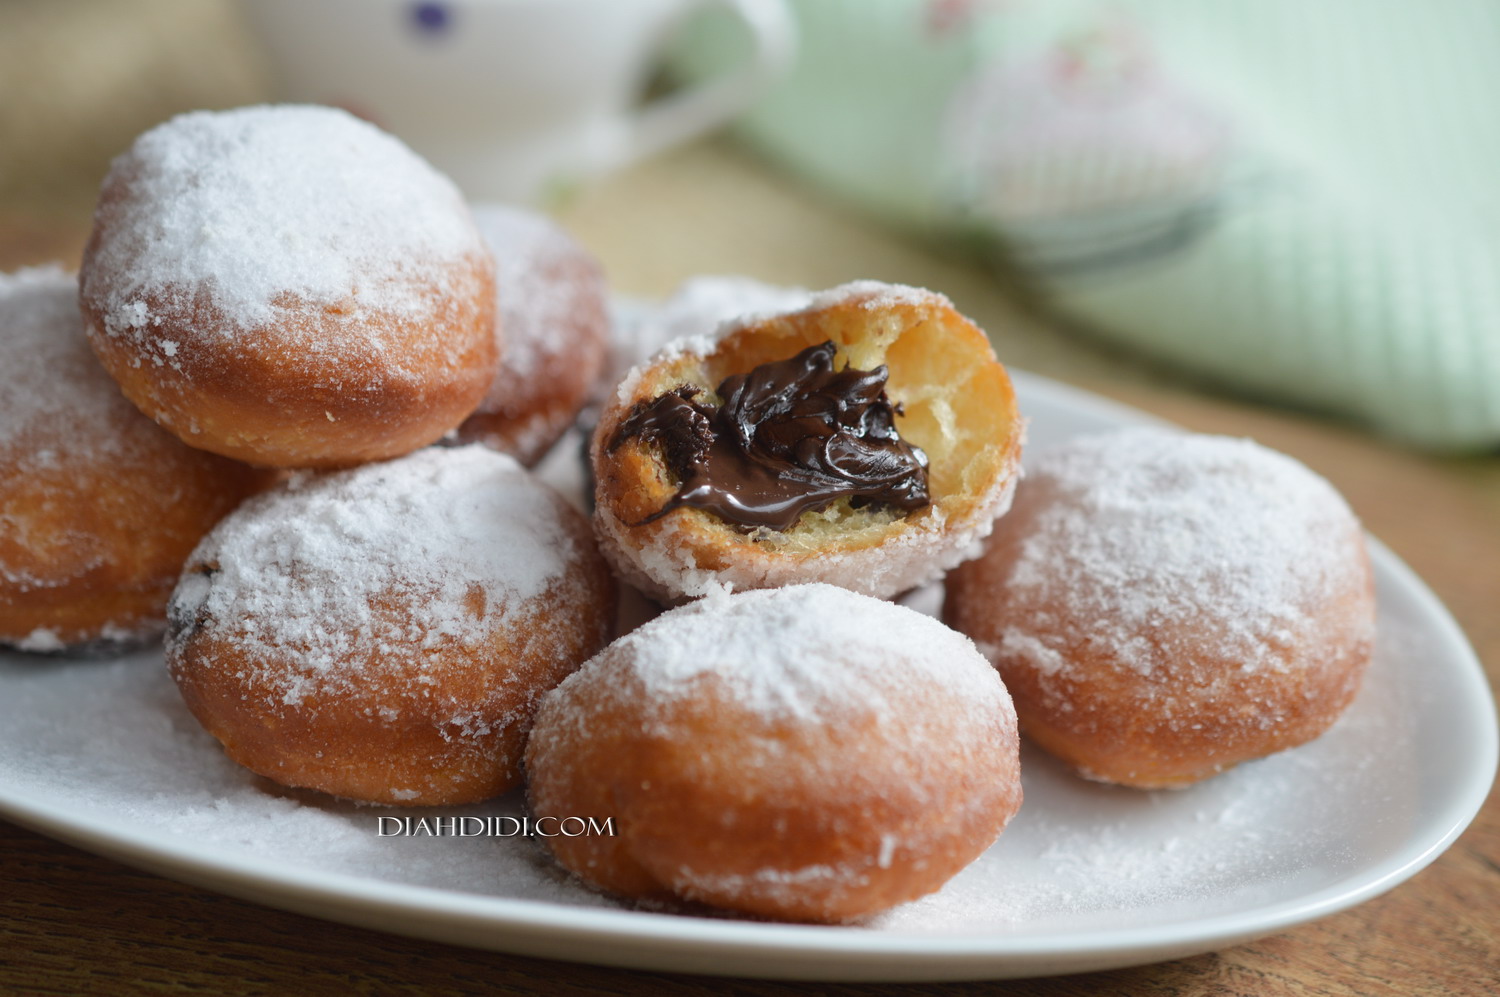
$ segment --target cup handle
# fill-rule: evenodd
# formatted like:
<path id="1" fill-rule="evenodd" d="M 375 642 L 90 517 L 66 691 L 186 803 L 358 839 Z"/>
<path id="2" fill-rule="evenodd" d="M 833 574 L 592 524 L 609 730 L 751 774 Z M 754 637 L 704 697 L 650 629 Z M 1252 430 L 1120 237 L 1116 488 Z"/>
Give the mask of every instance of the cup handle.
<path id="1" fill-rule="evenodd" d="M 784 0 L 699 0 L 698 6 L 719 6 L 738 16 L 752 34 L 753 51 L 747 63 L 735 71 L 687 90 L 660 98 L 641 109 L 629 123 L 618 166 L 642 159 L 688 140 L 730 120 L 753 101 L 790 63 L 796 51 L 796 35 Z"/>

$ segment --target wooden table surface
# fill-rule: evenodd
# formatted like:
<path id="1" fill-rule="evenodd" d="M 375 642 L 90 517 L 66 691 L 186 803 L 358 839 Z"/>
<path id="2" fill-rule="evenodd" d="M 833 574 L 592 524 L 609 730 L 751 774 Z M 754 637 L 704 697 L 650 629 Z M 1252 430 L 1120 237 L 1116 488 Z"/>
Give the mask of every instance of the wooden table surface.
<path id="1" fill-rule="evenodd" d="M 240 901 L 143 873 L 0 821 L 0 994 L 544 993 L 549 994 L 978 994 L 1057 995 L 1488 994 L 1500 991 L 1500 801 L 1493 792 L 1475 822 L 1453 847 L 1414 879 L 1359 907 L 1254 943 L 1171 963 L 1091 975 L 1002 983 L 803 985 L 625 971 L 470 950 L 346 927 Z M 741 273 L 776 282 L 819 287 L 866 276 L 941 289 L 988 329 L 1004 361 L 1103 393 L 1196 429 L 1248 435 L 1302 460 L 1340 487 L 1369 528 L 1414 568 L 1449 606 L 1484 661 L 1493 687 L 1500 675 L 1500 460 L 1441 458 L 1406 451 L 1331 422 L 1234 401 L 1136 359 L 1057 319 L 980 267 L 924 249 L 777 178 L 726 144 L 709 142 L 666 157 L 587 191 L 563 212 L 563 221 L 602 257 L 618 290 L 661 295 L 692 273 Z M 119 123 L 90 101 L 74 109 L 98 119 L 99 146 L 58 174 L 43 167 L 29 182 L 16 147 L 1 149 L 0 167 L 0 269 L 50 259 L 74 262 L 86 232 L 88 204 L 75 178 L 97 176 Z M 90 17 L 118 63 L 125 45 L 148 46 L 146 28 L 121 29 L 116 4 L 20 5 L 22 26 L 45 41 L 41 17 L 66 18 L 74 36 Z M 210 4 L 145 2 L 161 25 L 197 17 L 204 32 L 227 31 Z M 224 49 L 201 46 L 150 63 L 162 73 L 202 72 Z M 31 81 L 57 63 L 31 35 L 15 47 L 38 55 L 23 77 Z M 241 80 L 202 102 L 232 103 L 254 92 L 253 72 Z M 0 92 L 7 90 L 5 40 L 0 36 Z M 137 85 L 155 101 L 171 87 Z"/>

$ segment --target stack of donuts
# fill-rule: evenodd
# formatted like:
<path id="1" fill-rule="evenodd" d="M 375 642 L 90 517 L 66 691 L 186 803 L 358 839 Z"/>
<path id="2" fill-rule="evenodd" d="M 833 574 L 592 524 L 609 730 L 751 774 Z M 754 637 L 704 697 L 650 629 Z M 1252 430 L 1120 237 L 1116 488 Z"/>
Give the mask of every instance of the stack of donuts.
<path id="1" fill-rule="evenodd" d="M 277 783 L 390 806 L 461 805 L 523 786 L 535 816 L 613 818 L 614 835 L 545 838 L 555 859 L 587 883 L 629 901 L 702 903 L 759 917 L 832 922 L 855 920 L 934 891 L 992 844 L 1021 805 L 1020 731 L 1088 777 L 1143 788 L 1178 787 L 1319 736 L 1353 698 L 1371 651 L 1375 605 L 1359 523 L 1333 489 L 1299 464 L 1247 441 L 1138 429 L 1079 439 L 1020 465 L 1025 423 L 988 338 L 939 293 L 865 281 L 812 295 L 738 280 L 700 280 L 629 326 L 612 320 L 599 264 L 550 221 L 518 208 L 467 205 L 454 186 L 389 134 L 328 107 L 263 107 L 180 116 L 142 135 L 106 176 L 79 274 L 49 267 L 0 279 L 0 644 L 36 653 L 115 652 L 165 634 L 166 662 L 190 710 L 234 761 Z M 529 471 L 574 426 L 591 426 L 592 520 Z M 943 623 L 891 600 L 936 583 L 947 585 Z M 620 590 L 651 600 L 650 620 L 621 634 Z"/>

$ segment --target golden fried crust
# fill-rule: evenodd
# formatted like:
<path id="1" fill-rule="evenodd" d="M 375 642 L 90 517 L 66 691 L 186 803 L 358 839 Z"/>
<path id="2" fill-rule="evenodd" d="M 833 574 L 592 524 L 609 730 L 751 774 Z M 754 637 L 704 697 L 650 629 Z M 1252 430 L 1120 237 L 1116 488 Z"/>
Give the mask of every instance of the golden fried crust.
<path id="1" fill-rule="evenodd" d="M 462 642 L 450 636 L 412 636 L 413 643 L 430 649 L 420 662 L 384 654 L 374 646 L 338 664 L 347 681 L 323 686 L 291 702 L 279 677 L 297 668 L 297 648 L 288 646 L 285 659 L 253 657 L 235 639 L 236 621 L 205 618 L 172 621 L 167 663 L 190 711 L 236 762 L 282 785 L 318 790 L 349 799 L 399 806 L 450 805 L 477 802 L 503 793 L 519 785 L 521 753 L 538 697 L 563 679 L 609 640 L 614 622 L 615 582 L 595 550 L 584 519 L 573 513 L 564 520 L 581 553 L 570 574 L 509 615 L 485 605 L 480 591 L 466 608 L 476 618 L 494 620 L 480 643 Z M 413 613 L 407 597 L 371 606 L 393 625 L 411 631 Z M 189 564 L 187 571 L 212 571 L 212 565 Z"/>
<path id="2" fill-rule="evenodd" d="M 1195 621 L 1165 620 L 1139 637 L 1174 651 L 1170 667 L 1148 676 L 1122 662 L 1117 645 L 1091 638 L 1078 613 L 1067 604 L 1037 603 L 1007 583 L 1041 509 L 1022 492 L 1014 510 L 989 542 L 985 554 L 948 575 L 944 621 L 974 639 L 999 670 L 1013 698 L 1023 733 L 1089 778 L 1145 789 L 1183 787 L 1244 762 L 1309 742 L 1326 731 L 1353 700 L 1371 656 L 1375 587 L 1362 535 L 1354 523 L 1340 550 L 1357 569 L 1346 574 L 1348 586 L 1324 592 L 1302 606 L 1304 624 L 1271 643 L 1265 660 L 1252 670 L 1227 652 L 1207 611 Z M 1063 667 L 1043 670 L 1029 656 L 1007 651 L 1006 631 L 1019 624 L 1059 651 Z M 1039 630 L 1041 620 L 1065 621 L 1056 632 Z"/>
<path id="3" fill-rule="evenodd" d="M 987 848 L 1022 802 L 1014 726 L 988 750 L 958 753 L 948 743 L 973 740 L 954 723 L 952 739 L 874 720 L 820 727 L 789 722 L 770 725 L 707 684 L 697 698 L 657 709 L 597 682 L 575 686 L 566 717 L 549 700 L 527 754 L 528 800 L 534 814 L 614 818 L 615 835 L 557 836 L 544 839 L 558 861 L 588 882 L 624 898 L 659 901 L 677 898 L 775 919 L 842 923 L 934 892 Z M 937 695 L 907 704 L 930 719 L 960 712 Z M 915 742 L 931 753 L 916 772 L 896 762 Z"/>
<path id="4" fill-rule="evenodd" d="M 513 456 L 525 466 L 531 467 L 541 460 L 578 417 L 587 399 L 592 384 L 585 384 L 570 371 L 551 386 L 557 389 L 545 397 L 530 397 L 514 407 L 508 406 L 501 412 L 472 414 L 457 430 L 456 439 L 462 443 L 476 442 Z M 539 382 L 547 383 L 545 374 Z"/>
<path id="5" fill-rule="evenodd" d="M 607 404 L 591 446 L 596 486 L 595 523 L 605 552 L 622 576 L 654 598 L 672 600 L 699 595 L 716 581 L 742 589 L 821 581 L 886 598 L 931 579 L 967 556 L 1008 506 L 1018 473 L 1024 427 L 1009 378 L 982 332 L 937 295 L 921 292 L 874 304 L 874 294 L 856 294 L 800 312 L 753 322 L 725 336 L 705 355 L 690 351 L 658 357 Z M 830 340 L 838 347 L 839 362 L 866 370 L 888 364 L 887 395 L 902 408 L 895 422 L 900 435 L 928 454 L 931 506 L 900 518 L 834 509 L 825 514 L 808 513 L 793 529 L 771 535 L 741 532 L 709 513 L 684 506 L 649 524 L 640 522 L 663 507 L 678 485 L 657 448 L 633 439 L 612 450 L 609 445 L 634 406 L 688 383 L 712 393 L 722 379 Z"/>
<path id="6" fill-rule="evenodd" d="M 183 445 L 127 407 L 115 426 L 106 427 L 128 440 L 122 451 L 91 455 L 88 447 L 65 437 L 26 440 L 25 452 L 0 450 L 0 503 L 5 527 L 0 530 L 0 643 L 20 643 L 38 630 L 47 631 L 63 646 L 86 644 L 102 639 L 124 641 L 158 635 L 164 625 L 166 604 L 184 562 L 202 535 L 244 498 L 268 484 L 267 473 Z M 51 449 L 57 456 L 41 465 L 22 459 L 39 449 Z"/>
<path id="7" fill-rule="evenodd" d="M 400 315 L 368 309 L 358 317 L 379 349 L 311 351 L 294 345 L 299 342 L 339 342 L 352 320 L 340 306 L 311 305 L 288 293 L 275 302 L 283 316 L 274 327 L 234 331 L 201 288 L 173 288 L 173 294 L 139 295 L 153 321 L 152 337 L 174 344 L 171 357 L 149 352 L 135 339 L 110 334 L 101 308 L 111 285 L 127 276 L 104 272 L 93 262 L 103 243 L 112 238 L 110 205 L 128 190 L 127 178 L 112 176 L 103 187 L 95 227 L 81 267 L 81 306 L 94 350 L 131 402 L 191 446 L 255 464 L 286 467 L 341 467 L 398 456 L 438 440 L 476 407 L 490 382 L 497 365 L 493 264 L 486 251 L 475 252 L 453 264 L 445 285 L 411 291 L 422 303 Z"/>

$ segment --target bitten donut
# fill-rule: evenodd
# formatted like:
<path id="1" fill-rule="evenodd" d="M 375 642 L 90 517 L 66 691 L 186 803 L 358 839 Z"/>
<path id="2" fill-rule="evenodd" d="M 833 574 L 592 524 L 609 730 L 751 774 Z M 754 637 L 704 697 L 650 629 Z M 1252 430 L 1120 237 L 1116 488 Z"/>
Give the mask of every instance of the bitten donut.
<path id="1" fill-rule="evenodd" d="M 539 460 L 567 429 L 593 395 L 605 363 L 609 340 L 607 289 L 599 262 L 557 225 L 535 212 L 498 205 L 482 205 L 474 208 L 477 224 L 495 258 L 499 327 L 506 346 L 499 369 L 477 410 L 458 428 L 460 442 L 477 441 L 514 456 L 528 466 Z"/>
<path id="2" fill-rule="evenodd" d="M 972 637 L 997 666 L 1014 698 L 1024 733 L 1087 777 L 1142 788 L 1184 787 L 1237 764 L 1307 742 L 1325 731 L 1354 698 L 1372 652 L 1375 617 L 1373 581 L 1360 524 L 1332 486 L 1296 461 L 1246 440 L 1141 428 L 1078 438 L 1031 461 L 1013 511 L 998 525 L 985 554 L 948 576 L 945 615 L 950 624 Z"/>
<path id="3" fill-rule="evenodd" d="M 614 585 L 582 516 L 509 457 L 479 446 L 428 449 L 391 462 L 317 476 L 304 474 L 241 507 L 206 537 L 188 562 L 171 603 L 166 660 L 189 708 L 236 762 L 277 782 L 357 800 L 399 805 L 459 804 L 490 798 L 517 785 L 521 748 L 536 699 L 606 643 L 613 623 Z"/>
<path id="4" fill-rule="evenodd" d="M 112 166 L 103 184 L 81 270 L 81 300 L 94 350 L 128 397 L 149 416 L 193 446 L 264 466 L 337 467 L 396 456 L 426 445 L 458 425 L 479 403 L 497 370 L 493 262 L 457 189 L 396 139 L 339 110 L 307 106 L 274 106 L 181 115 L 145 133 Z"/>
<path id="5" fill-rule="evenodd" d="M 208 529 L 262 483 L 263 472 L 185 446 L 138 412 L 99 366 L 90 349 L 78 311 L 76 278 L 55 267 L 0 274 L 0 644 L 41 652 L 116 649 L 157 637 L 165 627 L 166 602 L 186 557 Z"/>
<path id="6" fill-rule="evenodd" d="M 721 584 L 740 589 L 820 581 L 885 598 L 935 578 L 974 553 L 1009 503 L 1018 472 L 1023 429 L 1008 376 L 982 333 L 938 293 L 865 281 L 820 294 L 804 310 L 732 324 L 717 336 L 679 340 L 627 376 L 602 414 L 591 448 L 596 484 L 595 524 L 605 554 L 623 578 L 653 598 L 666 601 L 699 596 Z"/>
<path id="7" fill-rule="evenodd" d="M 529 804 L 536 817 L 612 818 L 614 834 L 542 837 L 560 863 L 587 882 L 624 898 L 647 900 L 678 898 L 770 918 L 827 922 L 859 918 L 935 891 L 992 843 L 1021 805 L 1016 721 L 1008 695 L 993 669 L 964 637 L 914 610 L 817 583 L 730 595 L 718 593 L 666 613 L 611 645 L 543 699 L 526 753 Z"/>

